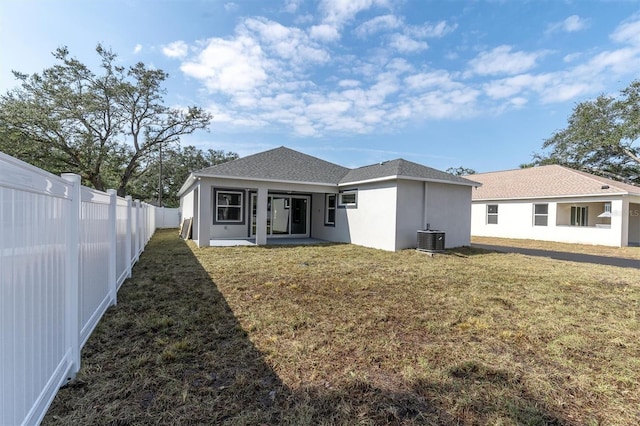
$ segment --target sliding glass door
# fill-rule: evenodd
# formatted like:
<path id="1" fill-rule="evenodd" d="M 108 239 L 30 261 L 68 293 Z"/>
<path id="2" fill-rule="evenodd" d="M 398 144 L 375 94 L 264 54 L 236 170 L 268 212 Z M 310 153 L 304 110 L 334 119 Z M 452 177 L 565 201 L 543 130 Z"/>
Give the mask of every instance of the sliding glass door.
<path id="1" fill-rule="evenodd" d="M 309 237 L 310 208 L 309 210 L 310 197 L 284 194 L 273 194 L 268 196 L 267 207 L 267 237 Z M 257 206 L 257 194 L 251 194 L 251 211 L 250 236 L 255 238 L 256 230 Z"/>

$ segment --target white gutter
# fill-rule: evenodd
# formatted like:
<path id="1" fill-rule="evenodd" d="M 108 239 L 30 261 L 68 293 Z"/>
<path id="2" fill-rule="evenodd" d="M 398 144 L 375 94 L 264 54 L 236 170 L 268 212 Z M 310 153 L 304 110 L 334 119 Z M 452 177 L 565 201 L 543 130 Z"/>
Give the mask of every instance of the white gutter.
<path id="1" fill-rule="evenodd" d="M 488 198 L 478 198 L 476 199 L 472 198 L 472 202 L 479 201 L 498 201 L 521 200 L 548 199 L 572 198 L 593 197 L 621 196 L 630 195 L 635 195 L 627 192 L 617 192 L 615 193 L 608 193 L 586 194 L 580 194 L 558 195 L 548 196 L 542 195 L 538 196 L 518 197 L 504 197 L 496 198 L 498 197 Z"/>
<path id="2" fill-rule="evenodd" d="M 397 175 L 383 177 L 358 181 L 339 183 L 338 187 L 352 186 L 361 184 L 372 183 L 380 182 L 390 180 L 400 180 L 398 179 L 426 182 L 449 184 L 464 186 L 479 187 L 483 185 L 479 182 L 469 181 L 469 183 L 463 182 L 459 182 L 442 179 L 422 178 L 409 176 Z"/>

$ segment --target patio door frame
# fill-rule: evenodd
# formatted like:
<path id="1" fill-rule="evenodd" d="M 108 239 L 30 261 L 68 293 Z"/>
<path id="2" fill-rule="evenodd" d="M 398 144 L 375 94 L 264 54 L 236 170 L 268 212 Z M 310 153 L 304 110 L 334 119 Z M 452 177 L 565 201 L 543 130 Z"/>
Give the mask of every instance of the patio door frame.
<path id="1" fill-rule="evenodd" d="M 301 194 L 273 193 L 269 192 L 267 199 L 267 238 L 310 238 L 311 206 L 311 196 Z M 273 198 L 281 199 L 285 199 L 285 208 L 288 213 L 288 219 L 287 224 L 288 232 L 273 234 L 272 226 L 273 224 L 272 216 L 273 212 Z M 292 224 L 294 205 L 293 199 L 300 200 L 306 200 L 305 219 L 304 217 L 305 227 L 305 233 L 292 233 Z M 250 238 L 256 238 L 256 232 L 257 192 L 250 192 L 249 215 L 249 226 L 248 233 Z"/>

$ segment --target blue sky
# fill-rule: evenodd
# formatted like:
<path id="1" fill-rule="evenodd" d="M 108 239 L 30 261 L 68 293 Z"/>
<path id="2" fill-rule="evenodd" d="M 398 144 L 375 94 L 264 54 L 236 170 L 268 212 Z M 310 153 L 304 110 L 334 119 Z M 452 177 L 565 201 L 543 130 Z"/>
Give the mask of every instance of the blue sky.
<path id="1" fill-rule="evenodd" d="M 51 52 L 60 46 L 68 46 L 72 55 L 91 66 L 96 64 L 95 46 L 99 42 L 117 53 L 124 66 L 140 61 L 169 72 L 166 101 L 172 106 L 200 105 L 215 114 L 210 130 L 183 139 L 183 144 L 238 152 L 242 156 L 283 145 L 351 168 L 400 157 L 440 169 L 462 166 L 482 172 L 515 168 L 531 159 L 531 154 L 556 130 L 564 127 L 574 105 L 603 93 L 615 94 L 640 75 L 640 1 L 555 1 L 303 0 L 225 1 L 208 0 L 104 1 L 26 1 L 4 0 L 0 3 L 0 90 L 4 92 L 15 85 L 11 69 L 27 73 L 38 72 L 54 63 Z"/>

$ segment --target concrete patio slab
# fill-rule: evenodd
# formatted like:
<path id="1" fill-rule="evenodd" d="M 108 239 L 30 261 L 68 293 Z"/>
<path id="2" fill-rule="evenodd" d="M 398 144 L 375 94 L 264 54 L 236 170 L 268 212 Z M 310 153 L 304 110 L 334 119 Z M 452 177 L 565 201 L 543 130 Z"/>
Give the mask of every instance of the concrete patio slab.
<path id="1" fill-rule="evenodd" d="M 312 238 L 267 238 L 267 245 L 305 245 L 325 243 L 328 241 Z M 251 246 L 255 246 L 255 238 L 246 238 L 244 239 L 216 239 L 210 240 L 210 246 L 215 247 Z"/>

